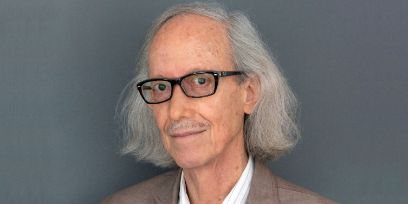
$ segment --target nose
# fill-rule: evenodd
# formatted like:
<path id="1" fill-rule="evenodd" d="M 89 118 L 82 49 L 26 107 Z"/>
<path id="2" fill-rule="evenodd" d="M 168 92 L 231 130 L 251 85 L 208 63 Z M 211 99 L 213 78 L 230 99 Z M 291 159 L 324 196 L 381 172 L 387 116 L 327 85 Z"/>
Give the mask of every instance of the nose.
<path id="1" fill-rule="evenodd" d="M 177 121 L 184 118 L 188 118 L 192 116 L 193 113 L 191 100 L 192 98 L 187 97 L 179 85 L 175 85 L 177 86 L 174 86 L 172 97 L 169 102 L 168 110 L 170 119 L 173 120 Z"/>

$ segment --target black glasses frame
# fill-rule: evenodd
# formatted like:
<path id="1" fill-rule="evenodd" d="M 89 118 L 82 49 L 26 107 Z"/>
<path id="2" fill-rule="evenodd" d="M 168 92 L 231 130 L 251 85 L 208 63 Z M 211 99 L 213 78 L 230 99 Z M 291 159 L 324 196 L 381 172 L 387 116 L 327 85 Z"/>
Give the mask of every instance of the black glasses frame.
<path id="1" fill-rule="evenodd" d="M 155 78 L 144 80 L 136 84 L 138 90 L 144 101 L 148 104 L 157 104 L 165 102 L 171 99 L 173 94 L 174 88 L 175 85 L 179 85 L 186 96 L 193 98 L 200 98 L 209 96 L 215 94 L 216 91 L 218 86 L 218 81 L 220 77 L 239 75 L 243 74 L 243 72 L 239 71 L 198 71 L 196 72 L 190 73 L 179 78 L 172 79 L 164 78 Z M 181 85 L 181 83 L 184 79 L 188 77 L 197 74 L 212 74 L 214 77 L 214 91 L 209 94 L 201 96 L 189 96 Z M 171 93 L 168 99 L 158 102 L 150 102 L 144 97 L 142 87 L 145 83 L 153 81 L 158 81 L 158 80 L 162 81 L 166 81 L 170 83 L 171 85 Z"/>

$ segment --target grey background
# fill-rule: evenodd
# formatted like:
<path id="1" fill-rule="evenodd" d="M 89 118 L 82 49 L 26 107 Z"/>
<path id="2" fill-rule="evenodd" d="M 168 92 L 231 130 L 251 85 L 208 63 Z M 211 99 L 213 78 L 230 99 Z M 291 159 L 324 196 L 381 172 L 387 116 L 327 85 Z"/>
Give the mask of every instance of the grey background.
<path id="1" fill-rule="evenodd" d="M 132 184 L 146 179 L 165 171 L 148 164 L 135 162 L 132 158 L 118 156 L 118 127 L 114 119 L 115 105 L 121 91 L 131 77 L 137 54 L 150 23 L 166 7 L 178 1 L 84 0 L 0 0 L 0 202 L 9 204 L 26 203 L 96 203 L 106 195 Z M 275 173 L 287 179 L 342 203 L 408 203 L 407 153 L 408 111 L 408 69 L 408 1 L 402 0 L 381 1 L 377 0 L 295 1 L 284 0 L 264 1 L 223 1 L 230 9 L 239 9 L 248 13 L 277 58 L 302 105 L 301 125 L 304 137 L 294 152 L 278 161 L 269 163 Z"/>

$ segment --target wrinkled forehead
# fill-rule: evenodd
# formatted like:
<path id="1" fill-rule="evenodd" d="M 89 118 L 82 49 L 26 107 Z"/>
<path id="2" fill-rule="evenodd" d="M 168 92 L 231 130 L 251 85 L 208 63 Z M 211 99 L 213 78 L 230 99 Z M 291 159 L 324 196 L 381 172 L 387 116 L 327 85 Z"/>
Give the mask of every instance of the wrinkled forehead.
<path id="1" fill-rule="evenodd" d="M 230 44 L 227 31 L 225 24 L 204 16 L 192 14 L 184 14 L 173 17 L 164 23 L 154 36 L 148 50 L 148 57 L 149 77 L 155 77 L 161 75 L 170 75 L 176 77 L 175 75 L 185 74 L 199 70 L 213 70 L 217 68 L 228 70 L 232 65 L 232 60 Z"/>

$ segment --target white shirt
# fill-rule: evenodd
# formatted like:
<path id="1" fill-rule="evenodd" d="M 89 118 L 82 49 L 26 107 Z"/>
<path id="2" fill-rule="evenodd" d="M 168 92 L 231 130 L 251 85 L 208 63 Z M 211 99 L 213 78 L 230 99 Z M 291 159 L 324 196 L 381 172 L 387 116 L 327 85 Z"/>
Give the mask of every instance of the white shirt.
<path id="1" fill-rule="evenodd" d="M 244 204 L 246 200 L 249 193 L 250 187 L 250 183 L 252 178 L 254 166 L 253 160 L 251 156 L 250 156 L 248 160 L 248 162 L 244 170 L 239 179 L 233 188 L 229 193 L 222 203 L 225 204 Z M 187 194 L 183 170 L 182 173 L 180 182 L 179 199 L 179 204 L 190 204 L 189 199 Z"/>

